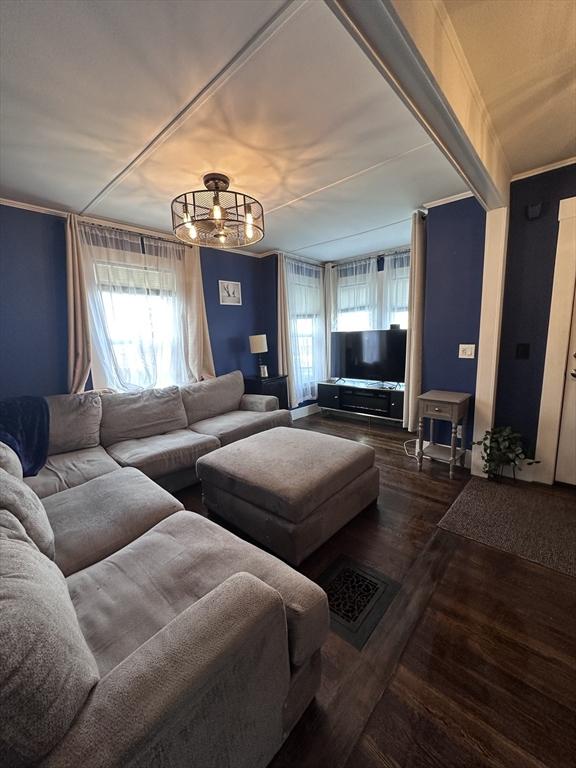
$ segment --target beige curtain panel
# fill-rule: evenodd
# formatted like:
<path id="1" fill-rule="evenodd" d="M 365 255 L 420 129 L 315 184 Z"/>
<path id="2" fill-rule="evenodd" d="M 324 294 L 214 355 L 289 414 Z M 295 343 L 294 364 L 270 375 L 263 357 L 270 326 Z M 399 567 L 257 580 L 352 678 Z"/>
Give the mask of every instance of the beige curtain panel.
<path id="1" fill-rule="evenodd" d="M 81 243 L 77 215 L 71 214 L 67 216 L 66 229 L 67 300 L 68 336 L 68 389 L 70 393 L 78 393 L 83 391 L 91 369 L 92 355 L 85 284 L 84 277 Z"/>
<path id="2" fill-rule="evenodd" d="M 295 386 L 290 331 L 290 325 L 287 284 L 286 262 L 284 253 L 278 253 L 278 370 L 279 374 L 287 376 L 289 407 L 295 407 L 299 404 Z"/>
<path id="3" fill-rule="evenodd" d="M 186 298 L 187 364 L 192 377 L 198 381 L 215 376 L 215 369 L 212 354 L 204 296 L 200 256 L 200 251 L 198 246 L 185 247 L 185 294 Z"/>
<path id="4" fill-rule="evenodd" d="M 426 225 L 425 218 L 419 211 L 412 215 L 411 255 L 409 285 L 409 311 L 405 381 L 405 390 L 403 420 L 403 426 L 411 432 L 417 431 L 417 399 L 422 391 L 422 359 L 425 279 L 426 249 Z"/>

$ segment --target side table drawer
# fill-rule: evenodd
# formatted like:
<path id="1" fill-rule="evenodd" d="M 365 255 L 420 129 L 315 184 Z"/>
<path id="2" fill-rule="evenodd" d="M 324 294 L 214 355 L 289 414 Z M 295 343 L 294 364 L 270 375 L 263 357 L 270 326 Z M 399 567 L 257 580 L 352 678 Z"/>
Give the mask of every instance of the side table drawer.
<path id="1" fill-rule="evenodd" d="M 431 401 L 421 401 L 422 405 L 421 414 L 430 418 L 442 419 L 447 420 L 452 420 L 453 414 L 453 409 L 449 404 Z"/>

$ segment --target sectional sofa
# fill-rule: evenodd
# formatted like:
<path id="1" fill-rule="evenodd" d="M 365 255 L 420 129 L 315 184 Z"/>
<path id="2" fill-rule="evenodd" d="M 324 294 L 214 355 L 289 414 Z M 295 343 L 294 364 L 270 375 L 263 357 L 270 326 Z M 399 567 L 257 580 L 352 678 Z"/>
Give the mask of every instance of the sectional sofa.
<path id="1" fill-rule="evenodd" d="M 168 490 L 175 491 L 197 482 L 195 466 L 198 458 L 213 450 L 258 432 L 278 426 L 289 426 L 292 420 L 288 410 L 278 410 L 278 401 L 276 397 L 244 394 L 244 381 L 240 370 L 219 377 L 181 387 L 170 387 L 131 393 L 102 393 L 90 392 L 79 395 L 60 395 L 47 398 L 50 415 L 50 426 L 47 462 L 36 477 L 26 478 L 26 483 L 42 498 L 81 484 L 122 467 L 135 467 Z"/>
<path id="2" fill-rule="evenodd" d="M 206 383 L 185 393 L 170 389 L 139 396 L 89 394 L 51 399 L 50 459 L 37 478 L 22 479 L 22 467 L 14 451 L 0 444 L 0 765 L 12 768 L 35 765 L 44 768 L 195 768 L 265 768 L 315 694 L 320 680 L 320 650 L 329 628 L 328 604 L 323 590 L 285 564 L 197 514 L 184 510 L 180 502 L 151 478 L 176 486 L 196 478 L 190 457 L 213 449 L 247 431 L 258 431 L 276 411 L 267 411 L 275 402 L 219 396 L 217 405 L 211 396 L 220 382 Z M 238 393 L 238 378 L 235 374 L 222 389 Z M 243 418 L 245 406 L 260 407 L 249 420 Z M 117 407 L 122 400 L 131 409 L 129 417 Z M 160 432 L 161 418 L 167 418 L 168 432 Z M 188 423 L 184 428 L 179 403 L 183 405 Z M 170 434 L 175 442 L 151 440 Z M 33 489 L 34 483 L 43 493 L 42 501 Z"/>

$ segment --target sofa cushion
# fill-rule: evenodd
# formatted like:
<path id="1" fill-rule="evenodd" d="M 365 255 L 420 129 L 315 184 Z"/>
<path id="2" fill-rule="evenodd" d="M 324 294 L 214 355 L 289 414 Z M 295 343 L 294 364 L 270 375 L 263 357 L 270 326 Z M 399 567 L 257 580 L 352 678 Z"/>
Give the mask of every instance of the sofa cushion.
<path id="1" fill-rule="evenodd" d="M 38 496 L 21 480 L 0 469 L 0 508 L 9 511 L 21 524 L 29 537 L 43 554 L 54 559 L 54 536 L 45 510 Z"/>
<path id="2" fill-rule="evenodd" d="M 80 629 L 64 577 L 57 567 L 23 536 L 16 536 L 17 526 L 10 526 L 9 537 L 0 536 L 0 602 L 2 609 L 0 628 L 0 765 L 16 767 L 34 764 L 50 751 L 65 735 L 99 678 L 97 667 Z"/>
<path id="3" fill-rule="evenodd" d="M 198 458 L 218 448 L 220 444 L 216 438 L 206 435 L 195 433 L 187 429 L 183 429 L 159 435 L 138 439 L 128 440 L 110 445 L 107 450 L 114 459 L 122 466 L 130 466 L 135 467 L 151 478 L 158 478 L 176 471 L 189 468 L 194 469 Z"/>
<path id="4" fill-rule="evenodd" d="M 321 646 L 328 631 L 329 619 L 326 595 L 321 588 L 282 562 L 199 515 L 185 510 L 170 516 L 131 544 L 103 561 L 68 577 L 68 585 L 84 635 L 97 661 L 101 675 L 105 674 L 187 607 L 198 600 L 235 573 L 249 572 L 281 593 L 286 609 L 291 660 L 294 665 L 300 665 Z"/>
<path id="5" fill-rule="evenodd" d="M 175 386 L 159 389 L 152 389 L 131 393 L 102 394 L 102 416 L 100 436 L 101 442 L 105 447 L 122 441 L 162 434 L 187 427 L 187 420 L 179 388 Z"/>
<path id="6" fill-rule="evenodd" d="M 299 522 L 311 514 L 314 510 L 374 464 L 375 452 L 373 448 L 354 441 L 311 431 L 279 427 L 247 438 L 239 443 L 228 445 L 212 455 L 204 457 L 198 462 L 197 471 L 200 479 L 293 522 Z"/>
<path id="7" fill-rule="evenodd" d="M 196 422 L 189 427 L 192 431 L 215 436 L 223 446 L 259 432 L 280 426 L 291 426 L 292 420 L 288 410 L 278 410 L 267 412 L 261 412 L 237 410 L 229 412 L 207 419 Z"/>
<path id="8" fill-rule="evenodd" d="M 49 456 L 46 463 L 37 476 L 25 478 L 24 482 L 34 490 L 40 498 L 74 487 L 94 478 L 119 469 L 119 465 L 114 461 L 102 447 L 98 447 Z"/>
<path id="9" fill-rule="evenodd" d="M 13 476 L 21 480 L 23 479 L 23 469 L 19 458 L 15 451 L 10 446 L 0 441 L 0 467 Z"/>
<path id="10" fill-rule="evenodd" d="M 66 576 L 103 559 L 132 541 L 166 517 L 184 508 L 178 500 L 137 469 L 125 468 L 91 480 L 79 486 L 45 498 L 43 502 L 54 534 L 55 546 L 55 561 Z"/>
<path id="11" fill-rule="evenodd" d="M 194 383 L 181 387 L 182 398 L 187 415 L 188 425 L 231 411 L 238 410 L 240 406 L 240 401 L 244 393 L 244 380 L 241 371 L 235 371 L 218 377 Z"/>
<path id="12" fill-rule="evenodd" d="M 98 446 L 100 441 L 100 427 L 102 408 L 100 395 L 94 392 L 87 393 L 51 396 L 46 398 L 48 404 L 50 419 L 48 455 L 57 454 L 90 448 Z"/>

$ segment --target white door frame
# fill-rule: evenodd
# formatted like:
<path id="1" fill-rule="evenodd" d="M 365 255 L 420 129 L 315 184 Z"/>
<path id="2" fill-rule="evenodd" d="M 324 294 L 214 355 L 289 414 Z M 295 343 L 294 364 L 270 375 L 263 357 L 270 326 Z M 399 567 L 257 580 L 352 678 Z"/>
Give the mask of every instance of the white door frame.
<path id="1" fill-rule="evenodd" d="M 576 287 L 576 197 L 560 200 L 559 213 L 559 226 L 552 296 L 550 310 L 544 374 L 540 406 L 536 452 L 536 457 L 541 463 L 533 466 L 532 479 L 544 483 L 550 484 L 554 483 L 565 381 L 565 370 L 569 347 L 573 305 Z"/>
<path id="2" fill-rule="evenodd" d="M 509 207 L 504 207 L 488 211 L 486 218 L 485 241 L 481 309 L 474 414 L 474 442 L 481 440 L 487 430 L 492 428 L 495 414 L 504 292 L 508 233 Z M 471 474 L 482 476 L 481 448 L 474 444 L 472 448 Z"/>

